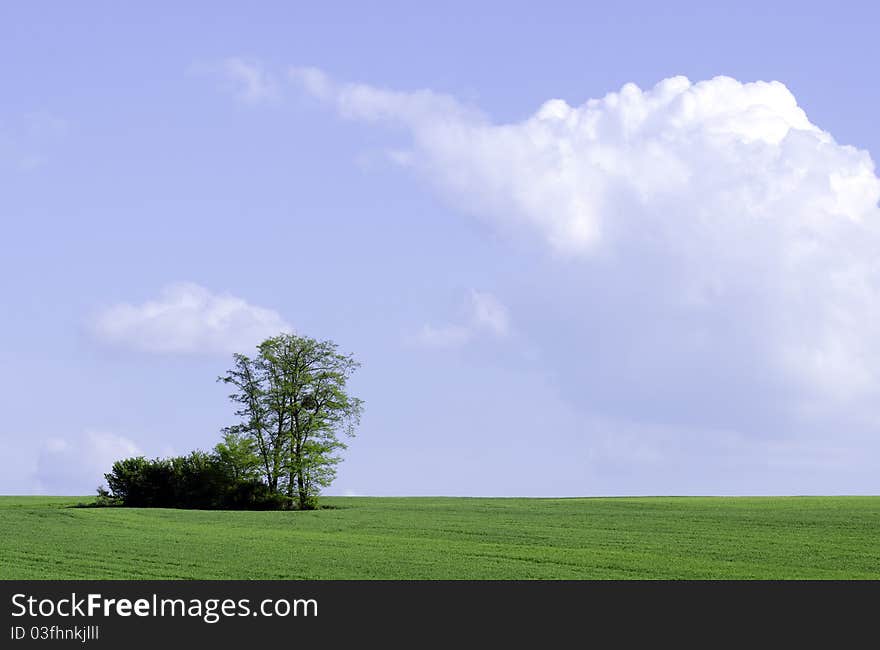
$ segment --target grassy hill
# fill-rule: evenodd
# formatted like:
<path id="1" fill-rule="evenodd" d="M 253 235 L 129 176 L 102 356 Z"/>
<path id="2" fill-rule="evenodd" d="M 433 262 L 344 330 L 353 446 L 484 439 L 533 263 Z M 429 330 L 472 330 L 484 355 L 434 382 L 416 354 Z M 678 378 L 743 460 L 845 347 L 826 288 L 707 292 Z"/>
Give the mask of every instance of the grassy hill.
<path id="1" fill-rule="evenodd" d="M 71 497 L 0 497 L 0 579 L 420 579 L 747 578 L 880 578 L 880 497 L 503 499 L 473 498 L 323 498 L 332 509 L 309 512 L 232 512 L 70 507 L 88 499 Z"/>

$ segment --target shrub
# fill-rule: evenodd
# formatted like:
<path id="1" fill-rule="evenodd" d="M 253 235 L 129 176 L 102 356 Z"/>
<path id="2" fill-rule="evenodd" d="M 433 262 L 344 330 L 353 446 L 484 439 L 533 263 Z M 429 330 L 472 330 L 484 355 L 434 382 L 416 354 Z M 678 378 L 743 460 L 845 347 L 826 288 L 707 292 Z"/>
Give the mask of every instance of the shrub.
<path id="1" fill-rule="evenodd" d="M 196 451 L 186 456 L 164 459 L 129 458 L 115 462 L 110 472 L 104 475 L 110 491 L 99 487 L 97 503 L 101 505 L 123 505 L 129 507 L 155 507 L 201 509 L 247 509 L 264 510 L 287 509 L 292 507 L 292 499 L 271 491 L 265 483 L 253 478 L 240 478 L 219 455 Z"/>

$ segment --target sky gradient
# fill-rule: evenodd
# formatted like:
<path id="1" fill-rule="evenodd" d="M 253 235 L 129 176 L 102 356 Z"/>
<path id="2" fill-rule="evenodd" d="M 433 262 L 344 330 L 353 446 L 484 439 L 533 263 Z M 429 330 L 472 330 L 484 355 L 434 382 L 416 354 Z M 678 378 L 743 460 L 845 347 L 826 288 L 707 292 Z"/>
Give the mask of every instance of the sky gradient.
<path id="1" fill-rule="evenodd" d="M 399 495 L 831 494 L 880 492 L 880 186 L 872 158 L 880 151 L 877 10 L 862 3 L 817 4 L 739 3 L 541 3 L 410 5 L 406 3 L 236 6 L 214 3 L 198 6 L 34 3 L 0 7 L 0 395 L 0 494 L 89 494 L 116 457 L 168 455 L 212 447 L 234 417 L 223 386 L 215 382 L 237 352 L 282 329 L 333 340 L 364 363 L 351 385 L 366 411 L 330 494 Z"/>

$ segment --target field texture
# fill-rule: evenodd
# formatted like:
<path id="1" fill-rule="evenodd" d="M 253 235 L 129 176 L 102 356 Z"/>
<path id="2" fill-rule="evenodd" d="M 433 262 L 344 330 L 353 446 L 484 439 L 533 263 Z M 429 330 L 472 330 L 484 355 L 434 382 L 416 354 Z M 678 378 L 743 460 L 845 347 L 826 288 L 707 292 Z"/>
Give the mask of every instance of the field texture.
<path id="1" fill-rule="evenodd" d="M 464 498 L 324 498 L 323 503 L 334 508 L 311 512 L 227 512 L 70 507 L 87 499 L 65 497 L 0 497 L 0 579 L 405 579 L 764 578 L 880 578 L 880 497 L 500 499 Z"/>

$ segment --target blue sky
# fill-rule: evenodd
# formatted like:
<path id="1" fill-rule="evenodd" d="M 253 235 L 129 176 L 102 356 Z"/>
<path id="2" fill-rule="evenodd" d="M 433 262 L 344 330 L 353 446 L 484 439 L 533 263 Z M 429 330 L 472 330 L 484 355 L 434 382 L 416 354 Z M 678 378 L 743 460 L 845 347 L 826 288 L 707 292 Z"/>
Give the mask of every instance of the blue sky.
<path id="1" fill-rule="evenodd" d="M 0 391 L 5 409 L 0 427 L 0 493 L 90 493 L 111 459 L 123 454 L 161 455 L 211 447 L 233 416 L 218 376 L 232 353 L 281 328 L 332 340 L 364 362 L 352 389 L 366 401 L 365 417 L 330 493 L 490 495 L 877 493 L 880 488 L 880 272 L 877 265 L 880 185 L 871 158 L 879 152 L 876 10 L 867 4 L 746 3 L 504 3 L 261 4 L 147 5 L 32 3 L 0 7 L 0 337 Z"/>

